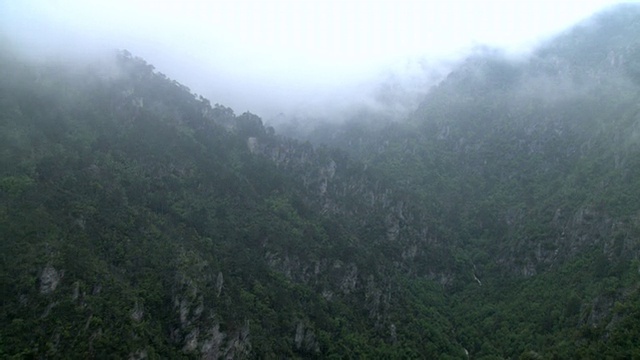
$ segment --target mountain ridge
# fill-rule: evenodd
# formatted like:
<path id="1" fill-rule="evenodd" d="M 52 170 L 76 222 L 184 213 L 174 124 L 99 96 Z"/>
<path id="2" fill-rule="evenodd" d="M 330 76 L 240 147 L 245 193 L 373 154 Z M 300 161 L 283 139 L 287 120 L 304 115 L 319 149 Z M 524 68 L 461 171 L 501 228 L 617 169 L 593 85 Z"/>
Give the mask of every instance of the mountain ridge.
<path id="1" fill-rule="evenodd" d="M 571 39 L 593 36 L 577 28 L 524 63 L 510 61 L 491 53 L 472 58 L 427 94 L 421 106 L 406 120 L 368 129 L 364 121 L 324 128 L 313 144 L 282 136 L 251 113 L 240 114 L 198 96 L 126 51 L 118 54 L 111 67 L 100 69 L 61 64 L 34 65 L 14 55 L 0 57 L 0 137 L 0 227 L 2 243 L 0 355 L 11 357 L 82 358 L 314 358 L 327 357 L 452 358 L 544 358 L 635 357 L 640 287 L 638 181 L 639 85 L 634 78 L 636 44 L 625 45 L 640 17 L 636 7 L 621 7 L 596 21 L 616 23 L 609 32 L 597 32 L 598 37 L 618 36 L 613 57 L 607 41 L 600 41 L 595 55 L 576 65 L 557 54 L 558 48 L 573 56 Z"/>

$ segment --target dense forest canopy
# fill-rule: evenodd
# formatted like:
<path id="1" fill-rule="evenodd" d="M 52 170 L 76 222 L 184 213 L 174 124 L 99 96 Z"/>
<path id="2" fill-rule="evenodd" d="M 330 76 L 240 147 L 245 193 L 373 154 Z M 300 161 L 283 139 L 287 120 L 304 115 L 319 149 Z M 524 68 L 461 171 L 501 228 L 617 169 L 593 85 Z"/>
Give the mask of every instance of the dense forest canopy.
<path id="1" fill-rule="evenodd" d="M 445 359 L 640 358 L 640 315 L 640 49 L 640 6 L 626 5 L 612 9 L 555 37 L 524 59 L 514 59 L 494 50 L 477 51 L 425 94 L 416 110 L 400 121 L 362 114 L 343 122 L 320 123 L 303 133 L 292 126 L 273 129 L 251 112 L 236 115 L 232 109 L 203 98 L 126 50 L 98 62 L 29 60 L 4 39 L 0 44 L 0 356 L 10 358 L 437 358 Z"/>

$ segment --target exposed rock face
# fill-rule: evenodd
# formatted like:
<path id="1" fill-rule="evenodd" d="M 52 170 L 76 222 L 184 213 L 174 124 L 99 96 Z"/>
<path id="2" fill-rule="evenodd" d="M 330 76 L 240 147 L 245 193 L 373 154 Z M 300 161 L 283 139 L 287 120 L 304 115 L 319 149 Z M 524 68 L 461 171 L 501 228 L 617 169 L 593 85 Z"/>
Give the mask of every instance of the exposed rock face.
<path id="1" fill-rule="evenodd" d="M 74 301 L 78 300 L 80 293 L 80 285 L 79 281 L 75 281 L 73 285 L 72 300 Z"/>
<path id="2" fill-rule="evenodd" d="M 397 330 L 395 324 L 390 324 L 389 327 L 390 337 L 390 341 L 392 344 L 396 344 L 398 340 L 397 337 Z"/>
<path id="3" fill-rule="evenodd" d="M 131 317 L 133 321 L 139 322 L 141 321 L 144 315 L 144 309 L 142 305 L 138 302 L 136 300 L 134 307 L 131 311 Z"/>
<path id="4" fill-rule="evenodd" d="M 216 360 L 220 358 L 223 350 L 222 346 L 226 336 L 223 332 L 220 332 L 220 324 L 215 324 L 210 330 L 207 339 L 203 341 L 201 349 L 203 359 L 210 360 Z"/>
<path id="5" fill-rule="evenodd" d="M 198 343 L 198 336 L 199 332 L 198 328 L 195 328 L 189 332 L 186 336 L 184 340 L 184 344 L 183 351 L 186 353 L 191 353 L 195 351 L 197 347 Z"/>
<path id="6" fill-rule="evenodd" d="M 532 260 L 527 260 L 526 264 L 523 266 L 522 275 L 522 276 L 526 277 L 530 277 L 536 275 L 537 273 L 535 266 L 531 261 Z"/>
<path id="7" fill-rule="evenodd" d="M 130 360 L 143 360 L 148 358 L 148 354 L 146 350 L 139 350 L 135 352 L 130 354 L 129 359 Z"/>
<path id="8" fill-rule="evenodd" d="M 221 294 L 223 287 L 224 280 L 223 276 L 221 272 L 218 272 L 218 274 L 216 278 L 216 294 L 218 298 Z"/>
<path id="9" fill-rule="evenodd" d="M 49 294 L 55 291 L 63 276 L 64 276 L 64 271 L 60 272 L 56 270 L 53 266 L 47 265 L 42 271 L 40 277 L 40 294 Z"/>
<path id="10" fill-rule="evenodd" d="M 247 140 L 247 146 L 251 153 L 255 153 L 257 150 L 257 144 L 258 146 L 257 138 L 255 137 L 249 137 Z"/>
<path id="11" fill-rule="evenodd" d="M 252 349 L 249 336 L 250 335 L 249 322 L 245 321 L 244 325 L 238 330 L 230 334 L 225 351 L 225 359 L 235 359 L 240 358 L 240 359 L 248 357 Z"/>
<path id="12" fill-rule="evenodd" d="M 238 359 L 247 358 L 251 350 L 249 321 L 245 322 L 240 328 L 226 332 L 220 330 L 220 324 L 215 309 L 205 305 L 205 292 L 200 289 L 199 277 L 191 277 L 184 273 L 178 273 L 176 280 L 173 300 L 175 314 L 180 324 L 171 330 L 171 339 L 182 347 L 182 351 L 186 354 L 204 359 Z M 209 278 L 214 282 L 215 296 L 219 297 L 222 291 L 224 282 L 222 273 L 218 272 L 217 276 Z M 206 264 L 200 263 L 202 271 Z"/>
<path id="13" fill-rule="evenodd" d="M 349 294 L 355 290 L 358 282 L 358 267 L 354 264 L 350 264 L 350 265 L 341 283 L 340 288 L 344 294 Z"/>
<path id="14" fill-rule="evenodd" d="M 405 271 L 413 272 L 413 263 L 436 264 L 425 259 L 436 248 L 453 246 L 450 238 L 446 244 L 441 237 L 431 231 L 430 217 L 407 194 L 397 190 L 393 190 L 382 181 L 370 176 L 365 167 L 360 164 L 353 163 L 343 154 L 326 153 L 320 150 L 315 150 L 305 144 L 298 144 L 292 141 L 276 141 L 272 139 L 249 138 L 251 152 L 269 159 L 284 169 L 299 172 L 301 181 L 305 189 L 304 200 L 306 204 L 330 216 L 359 217 L 367 220 L 357 226 L 376 229 L 374 232 L 378 238 L 364 237 L 355 241 L 366 241 L 367 246 L 373 242 L 380 243 L 393 243 L 385 254 L 386 259 Z M 293 255 L 271 252 L 268 256 L 270 265 L 285 273 L 288 278 L 293 279 L 297 276 L 290 269 L 297 267 L 304 267 L 304 259 L 295 259 Z M 429 266 L 421 266 L 429 273 L 439 273 L 444 269 Z M 344 283 L 343 292 L 351 292 L 353 279 Z M 326 259 L 330 262 L 337 259 Z M 445 264 L 446 260 L 438 263 Z M 451 274 L 452 270 L 445 273 Z"/>
<path id="15" fill-rule="evenodd" d="M 320 349 L 313 329 L 305 325 L 304 321 L 299 321 L 296 327 L 295 335 L 294 340 L 296 348 L 301 351 L 308 353 L 319 353 Z"/>

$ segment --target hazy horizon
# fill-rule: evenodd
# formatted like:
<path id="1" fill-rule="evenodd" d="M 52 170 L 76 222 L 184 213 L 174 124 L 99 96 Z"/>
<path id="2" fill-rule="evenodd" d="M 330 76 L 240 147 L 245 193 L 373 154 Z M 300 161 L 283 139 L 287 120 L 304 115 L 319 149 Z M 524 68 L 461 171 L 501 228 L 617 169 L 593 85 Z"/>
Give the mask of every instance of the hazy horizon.
<path id="1" fill-rule="evenodd" d="M 234 1 L 108 1 L 81 2 L 74 0 L 54 1 L 22 1 L 0 5 L 3 32 L 24 49 L 44 56 L 65 52 L 80 56 L 113 49 L 126 49 L 154 65 L 156 69 L 216 103 L 231 107 L 237 113 L 248 111 L 268 119 L 278 115 L 320 111 L 330 102 L 344 107 L 350 102 L 368 102 L 378 84 L 387 81 L 399 87 L 423 87 L 446 73 L 448 66 L 474 47 L 481 45 L 499 48 L 509 53 L 525 53 L 541 42 L 597 12 L 622 1 L 605 0 L 571 1 L 556 3 L 533 1 L 452 1 L 444 3 L 425 1 L 261 1 L 238 0 Z"/>

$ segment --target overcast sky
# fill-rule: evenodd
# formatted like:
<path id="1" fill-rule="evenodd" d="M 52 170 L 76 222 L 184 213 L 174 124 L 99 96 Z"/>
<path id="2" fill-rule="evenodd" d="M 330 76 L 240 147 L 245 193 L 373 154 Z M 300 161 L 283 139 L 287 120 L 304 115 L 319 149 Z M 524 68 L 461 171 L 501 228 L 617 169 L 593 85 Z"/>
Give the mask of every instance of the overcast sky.
<path id="1" fill-rule="evenodd" d="M 248 110 L 268 118 L 279 112 L 287 112 L 304 103 L 319 99 L 346 96 L 364 83 L 391 73 L 415 72 L 416 64 L 454 58 L 475 45 L 489 45 L 524 52 L 539 42 L 602 9 L 620 1 L 604 0 L 558 1 L 536 0 L 457 0 L 439 1 L 365 0 L 278 0 L 181 1 L 89 0 L 1 0 L 0 5 L 0 26 L 26 48 L 42 53 L 50 53 L 62 49 L 75 54 L 90 53 L 104 49 L 126 49 L 152 63 L 157 69 L 217 103 L 231 106 L 238 114 Z"/>

